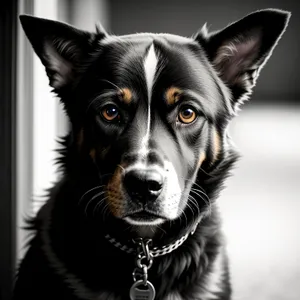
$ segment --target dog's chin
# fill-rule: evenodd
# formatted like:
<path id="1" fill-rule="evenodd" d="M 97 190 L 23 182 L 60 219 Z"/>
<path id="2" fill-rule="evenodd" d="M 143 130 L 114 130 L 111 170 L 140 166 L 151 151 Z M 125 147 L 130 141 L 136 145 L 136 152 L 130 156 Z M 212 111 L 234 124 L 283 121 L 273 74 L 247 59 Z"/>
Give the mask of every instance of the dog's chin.
<path id="1" fill-rule="evenodd" d="M 153 211 L 145 210 L 141 210 L 131 213 L 127 214 L 124 218 L 125 221 L 130 224 L 136 226 L 153 226 L 162 224 L 166 219 L 167 218 Z"/>
<path id="2" fill-rule="evenodd" d="M 166 221 L 166 218 L 163 217 L 155 214 L 140 212 L 141 213 L 130 214 L 123 218 L 124 221 L 131 225 L 132 232 L 138 237 L 149 238 L 153 238 L 157 230 L 159 225 L 160 225 Z"/>
<path id="3" fill-rule="evenodd" d="M 125 221 L 131 225 L 136 226 L 156 226 L 162 224 L 165 220 L 162 218 L 157 217 L 143 218 L 138 218 L 130 216 L 128 216 L 124 218 Z"/>
<path id="4" fill-rule="evenodd" d="M 145 219 L 136 219 L 129 216 L 124 218 L 124 222 L 125 220 L 131 227 L 131 231 L 134 237 L 148 238 L 152 238 L 156 235 L 158 227 L 158 225 L 162 224 L 165 220 L 161 218 Z"/>

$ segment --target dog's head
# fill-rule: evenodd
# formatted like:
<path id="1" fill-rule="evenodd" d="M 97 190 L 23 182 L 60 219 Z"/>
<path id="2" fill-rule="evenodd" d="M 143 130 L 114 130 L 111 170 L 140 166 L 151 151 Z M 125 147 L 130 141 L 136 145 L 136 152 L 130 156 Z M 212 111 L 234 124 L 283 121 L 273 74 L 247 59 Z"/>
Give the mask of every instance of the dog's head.
<path id="1" fill-rule="evenodd" d="M 108 35 L 101 27 L 94 33 L 85 32 L 62 23 L 21 15 L 22 25 L 34 49 L 44 65 L 52 87 L 63 103 L 72 125 L 72 146 L 84 163 L 92 162 L 97 167 L 104 185 L 102 194 L 111 215 L 132 225 L 157 225 L 178 218 L 190 207 L 196 215 L 207 210 L 207 191 L 199 173 L 211 174 L 228 159 L 228 147 L 226 139 L 226 128 L 241 102 L 249 96 L 262 67 L 268 59 L 287 25 L 289 13 L 277 10 L 263 10 L 251 14 L 218 32 L 208 33 L 205 27 L 191 39 L 167 34 L 138 34 L 123 36 Z"/>

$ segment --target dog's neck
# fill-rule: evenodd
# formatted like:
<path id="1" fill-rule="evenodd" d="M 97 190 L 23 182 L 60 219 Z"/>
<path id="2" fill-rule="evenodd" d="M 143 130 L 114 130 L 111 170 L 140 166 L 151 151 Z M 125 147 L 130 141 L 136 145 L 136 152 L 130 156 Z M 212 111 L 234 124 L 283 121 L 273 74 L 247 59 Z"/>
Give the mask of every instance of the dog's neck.
<path id="1" fill-rule="evenodd" d="M 94 297 L 103 291 L 109 291 L 114 290 L 110 283 L 119 282 L 120 294 L 128 295 L 129 288 L 132 284 L 132 278 L 131 274 L 135 265 L 134 263 L 135 255 L 129 254 L 114 246 L 103 236 L 99 236 L 99 242 L 95 235 L 96 229 L 92 232 L 87 231 L 92 229 L 87 227 L 84 232 L 68 232 L 70 229 L 66 221 L 61 219 L 67 216 L 58 216 L 57 213 L 61 212 L 61 208 L 57 210 L 51 210 L 52 199 L 61 200 L 56 193 L 55 197 L 50 200 L 45 208 L 40 211 L 40 218 L 43 219 L 44 225 L 40 231 L 42 238 L 43 248 L 45 252 L 46 256 L 55 272 L 65 281 L 70 285 L 76 287 L 78 291 L 82 292 L 90 298 Z M 169 281 L 162 284 L 162 279 L 166 273 L 173 274 L 173 269 L 182 270 L 182 276 L 186 276 L 187 280 L 190 280 L 188 270 L 192 269 L 199 270 L 203 276 L 211 266 L 206 264 L 209 255 L 216 255 L 220 252 L 221 238 L 219 230 L 219 219 L 216 207 L 213 205 L 212 210 L 212 214 L 201 222 L 194 234 L 195 238 L 190 235 L 184 242 L 184 246 L 180 246 L 176 249 L 181 253 L 179 257 L 183 256 L 183 260 L 178 259 L 178 255 L 173 256 L 170 252 L 154 260 L 154 264 L 151 268 L 150 278 L 155 287 L 157 287 L 157 293 L 160 297 L 170 290 L 176 291 L 176 278 L 170 275 Z M 163 246 L 170 240 L 179 239 L 182 232 L 176 229 L 168 231 L 164 234 L 163 239 L 158 239 L 154 236 L 154 242 Z M 106 271 L 100 273 L 107 274 L 99 279 L 99 268 Z M 72 230 L 76 231 L 80 227 L 75 224 L 71 224 Z M 58 188 L 58 193 L 62 193 L 64 184 Z M 56 224 L 59 217 L 66 226 L 62 226 L 62 223 Z M 66 245 L 63 241 L 67 239 Z M 162 267 L 166 268 L 163 272 Z M 77 220 L 77 224 L 81 222 Z M 164 262 L 162 265 L 162 258 Z"/>
<path id="2" fill-rule="evenodd" d="M 133 234 L 139 237 L 153 239 L 158 229 L 157 226 L 148 226 L 144 225 L 142 226 L 136 226 L 132 228 Z"/>
<path id="3" fill-rule="evenodd" d="M 75 286 L 80 285 L 82 291 L 88 290 L 90 295 L 94 297 L 94 293 L 99 294 L 103 289 L 112 291 L 116 288 L 110 285 L 114 282 L 120 282 L 120 294 L 127 295 L 132 283 L 132 278 L 131 274 L 135 265 L 135 255 L 129 254 L 110 243 L 105 237 L 105 233 L 110 233 L 120 244 L 125 245 L 135 236 L 142 234 L 148 234 L 147 229 L 142 233 L 135 230 L 129 230 L 124 221 L 111 218 L 105 219 L 105 223 L 100 217 L 98 221 L 87 218 L 82 212 L 82 208 L 78 207 L 78 195 L 82 195 L 89 187 L 81 185 L 65 176 L 66 180 L 62 180 L 52 191 L 47 205 L 40 212 L 37 218 L 37 223 L 44 224 L 39 232 L 42 236 L 43 249 L 55 272 L 69 284 L 69 278 L 79 279 L 71 283 Z M 212 203 L 211 214 L 202 220 L 193 236 L 189 236 L 175 251 L 156 258 L 150 272 L 150 278 L 155 287 L 159 287 L 156 294 L 162 297 L 168 291 L 177 289 L 176 278 L 171 275 L 167 283 L 161 284 L 166 273 L 173 274 L 175 269 L 183 276 L 187 278 L 187 281 L 192 280 L 189 276 L 191 268 L 196 272 L 201 272 L 203 277 L 210 266 L 206 264 L 209 255 L 216 255 L 220 252 L 221 238 L 219 230 L 219 219 L 217 209 Z M 152 238 L 153 246 L 161 249 L 166 245 L 175 242 L 192 230 L 194 222 L 190 224 L 178 220 L 178 222 L 167 222 L 163 228 L 154 230 Z M 188 220 L 194 220 L 194 215 L 187 215 Z M 104 270 L 99 274 L 99 269 Z M 179 255 L 173 255 L 176 251 Z M 95 184 L 90 181 L 90 185 Z"/>

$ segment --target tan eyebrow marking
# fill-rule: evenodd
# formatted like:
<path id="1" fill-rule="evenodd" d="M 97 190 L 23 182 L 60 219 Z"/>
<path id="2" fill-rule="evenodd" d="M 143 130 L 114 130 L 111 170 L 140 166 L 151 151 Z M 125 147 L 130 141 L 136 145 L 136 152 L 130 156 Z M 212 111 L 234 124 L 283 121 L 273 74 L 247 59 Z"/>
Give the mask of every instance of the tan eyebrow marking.
<path id="1" fill-rule="evenodd" d="M 221 150 L 221 138 L 217 130 L 216 129 L 215 127 L 213 130 L 213 144 L 214 148 L 213 153 L 213 161 L 216 161 L 217 160 Z"/>
<path id="2" fill-rule="evenodd" d="M 182 94 L 182 90 L 176 87 L 171 87 L 166 91 L 165 96 L 168 104 L 171 105 L 175 104 L 180 98 L 181 94 Z"/>
<path id="3" fill-rule="evenodd" d="M 200 168 L 203 162 L 206 158 L 206 156 L 205 152 L 201 152 L 200 155 L 198 166 Z"/>
<path id="4" fill-rule="evenodd" d="M 119 95 L 122 101 L 124 101 L 126 104 L 130 104 L 132 100 L 133 97 L 132 94 L 131 90 L 128 88 L 122 88 L 119 93 Z"/>

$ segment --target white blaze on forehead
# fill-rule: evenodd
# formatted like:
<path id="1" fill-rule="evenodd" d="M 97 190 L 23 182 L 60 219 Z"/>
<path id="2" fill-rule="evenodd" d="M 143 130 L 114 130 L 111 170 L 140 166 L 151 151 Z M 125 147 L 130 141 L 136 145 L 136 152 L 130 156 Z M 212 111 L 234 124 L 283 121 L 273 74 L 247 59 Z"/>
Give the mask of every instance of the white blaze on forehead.
<path id="1" fill-rule="evenodd" d="M 157 67 L 158 60 L 155 51 L 154 44 L 152 44 L 149 49 L 147 54 L 144 60 L 144 67 L 148 92 L 148 98 L 149 104 L 151 99 L 152 89 L 153 85 L 156 71 Z"/>
<path id="2" fill-rule="evenodd" d="M 155 77 L 156 72 L 158 63 L 158 59 L 155 52 L 154 44 L 151 44 L 151 45 L 145 57 L 144 62 L 144 67 L 145 75 L 147 90 L 148 105 L 147 110 L 147 128 L 145 136 L 142 138 L 141 145 L 139 152 L 143 156 L 147 154 L 147 148 L 150 135 L 150 127 L 151 113 L 150 109 L 152 93 Z"/>

